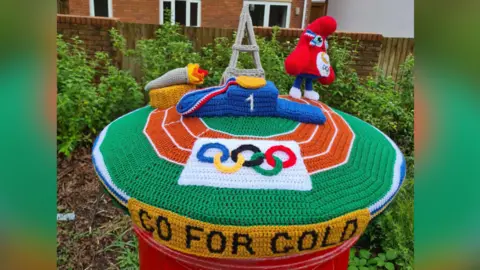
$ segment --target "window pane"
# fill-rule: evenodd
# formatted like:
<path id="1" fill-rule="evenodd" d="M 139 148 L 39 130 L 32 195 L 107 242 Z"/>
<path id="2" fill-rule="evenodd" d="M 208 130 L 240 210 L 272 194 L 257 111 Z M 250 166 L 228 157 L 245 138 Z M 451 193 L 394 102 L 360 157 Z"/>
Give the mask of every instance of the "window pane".
<path id="1" fill-rule="evenodd" d="M 163 2 L 163 17 L 164 23 L 166 22 L 170 22 L 171 20 L 171 2 Z"/>
<path id="2" fill-rule="evenodd" d="M 180 23 L 178 24 L 185 25 L 186 23 L 186 1 L 177 1 L 179 0 L 175 1 L 175 22 Z"/>
<path id="3" fill-rule="evenodd" d="M 108 0 L 94 0 L 94 12 L 95 16 L 108 17 Z"/>
<path id="4" fill-rule="evenodd" d="M 265 5 L 256 5 L 250 4 L 249 7 L 250 14 L 254 26 L 263 26 L 265 9 Z"/>
<path id="5" fill-rule="evenodd" d="M 270 5 L 270 9 L 269 24 L 270 27 L 275 26 L 286 27 L 287 11 L 287 6 Z"/>
<path id="6" fill-rule="evenodd" d="M 198 26 L 198 3 L 191 3 L 190 16 L 190 26 Z"/>

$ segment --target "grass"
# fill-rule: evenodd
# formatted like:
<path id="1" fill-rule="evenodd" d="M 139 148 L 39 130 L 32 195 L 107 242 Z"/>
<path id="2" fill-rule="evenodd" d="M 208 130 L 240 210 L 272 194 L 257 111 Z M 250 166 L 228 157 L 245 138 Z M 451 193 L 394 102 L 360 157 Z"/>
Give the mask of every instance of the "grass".
<path id="1" fill-rule="evenodd" d="M 131 226 L 123 232 L 118 233 L 114 233 L 110 234 L 114 239 L 112 243 L 104 248 L 102 252 L 111 252 L 117 255 L 116 258 L 116 265 L 121 269 L 125 269 L 132 270 L 139 269 L 138 248 L 138 242 L 136 238 L 129 237 L 129 234 L 132 234 L 132 230 Z"/>
<path id="2" fill-rule="evenodd" d="M 133 232 L 130 218 L 123 210 L 116 207 L 109 195 L 105 193 L 93 168 L 89 149 L 84 149 L 76 152 L 68 159 L 63 158 L 58 160 L 57 199 L 57 213 L 74 212 L 77 218 L 72 221 L 57 221 L 57 268 L 61 270 L 92 269 L 138 269 L 138 245 Z"/>

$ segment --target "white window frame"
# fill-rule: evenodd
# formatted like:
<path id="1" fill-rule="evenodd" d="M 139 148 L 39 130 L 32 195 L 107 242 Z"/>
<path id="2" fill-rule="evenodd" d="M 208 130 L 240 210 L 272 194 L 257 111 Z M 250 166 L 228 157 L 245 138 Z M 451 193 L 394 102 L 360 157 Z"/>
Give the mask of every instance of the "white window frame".
<path id="1" fill-rule="evenodd" d="M 197 19 L 198 21 L 197 26 L 192 26 L 195 27 L 200 27 L 201 25 L 201 0 L 176 0 L 186 2 L 186 17 L 185 26 L 191 26 L 190 17 L 191 13 L 191 7 L 190 3 L 196 3 L 198 4 L 197 15 Z M 171 4 L 171 17 L 170 19 L 171 23 L 175 23 L 175 0 L 160 0 L 159 2 L 160 24 L 164 24 L 164 16 L 163 3 L 166 2 L 170 2 Z"/>
<path id="2" fill-rule="evenodd" d="M 264 16 L 263 27 L 269 27 L 268 24 L 269 24 L 270 8 L 271 5 L 280 6 L 286 6 L 287 8 L 286 20 L 286 24 L 284 28 L 289 28 L 290 24 L 291 12 L 291 3 L 287 2 L 280 2 L 260 1 L 244 1 L 244 6 L 245 4 L 252 5 L 264 5 L 265 7 Z"/>
<path id="3" fill-rule="evenodd" d="M 96 0 L 89 0 L 90 17 L 91 16 L 95 16 L 95 10 L 94 1 Z M 111 18 L 113 17 L 113 11 L 112 4 L 112 0 L 108 0 L 108 17 Z"/>

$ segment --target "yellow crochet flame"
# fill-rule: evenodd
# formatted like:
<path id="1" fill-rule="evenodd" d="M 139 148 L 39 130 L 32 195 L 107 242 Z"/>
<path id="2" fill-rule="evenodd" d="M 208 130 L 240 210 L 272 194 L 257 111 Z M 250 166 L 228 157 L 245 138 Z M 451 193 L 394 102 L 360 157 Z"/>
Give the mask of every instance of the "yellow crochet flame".
<path id="1" fill-rule="evenodd" d="M 195 85 L 199 84 L 203 84 L 204 80 L 204 74 L 199 72 L 199 64 L 188 64 L 187 67 L 188 78 L 188 82 L 191 84 L 195 84 Z"/>

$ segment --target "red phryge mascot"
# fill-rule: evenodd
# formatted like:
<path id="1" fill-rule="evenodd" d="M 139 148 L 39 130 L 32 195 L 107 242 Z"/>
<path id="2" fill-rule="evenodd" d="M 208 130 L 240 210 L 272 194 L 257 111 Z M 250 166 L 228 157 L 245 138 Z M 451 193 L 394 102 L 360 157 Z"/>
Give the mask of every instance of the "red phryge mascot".
<path id="1" fill-rule="evenodd" d="M 323 16 L 308 25 L 306 30 L 302 33 L 298 44 L 292 53 L 285 59 L 285 68 L 287 73 L 296 77 L 294 84 L 289 93 L 293 98 L 301 98 L 302 94 L 301 89 L 301 84 L 305 79 L 305 90 L 304 97 L 310 99 L 315 100 L 319 100 L 319 94 L 313 90 L 313 84 L 311 80 L 318 79 L 320 83 L 326 85 L 330 84 L 334 81 L 335 77 L 334 71 L 330 65 L 329 57 L 326 51 L 328 48 L 327 37 L 331 35 L 336 30 L 337 24 L 335 19 L 329 16 Z"/>

